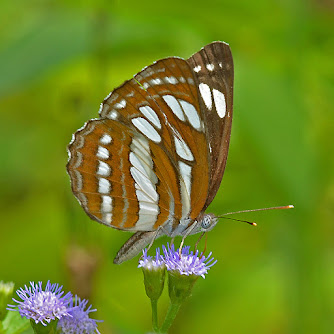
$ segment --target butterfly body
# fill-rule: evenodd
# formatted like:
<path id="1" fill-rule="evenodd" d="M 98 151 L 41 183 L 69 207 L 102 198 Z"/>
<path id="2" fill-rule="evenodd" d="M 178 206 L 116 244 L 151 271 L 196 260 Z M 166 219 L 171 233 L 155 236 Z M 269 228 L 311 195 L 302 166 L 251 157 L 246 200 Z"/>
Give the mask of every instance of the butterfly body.
<path id="1" fill-rule="evenodd" d="M 71 179 L 72 191 L 88 215 L 96 221 L 121 230 L 137 232 L 121 249 L 126 261 L 134 251 L 140 250 L 142 242 L 165 234 L 172 237 L 179 235 L 183 236 L 196 233 L 213 228 L 216 223 L 214 216 L 204 213 L 218 190 L 223 174 L 227 157 L 232 120 L 233 90 L 233 61 L 229 46 L 221 42 L 215 42 L 206 46 L 187 60 L 172 57 L 160 60 L 145 68 L 106 97 L 101 105 L 98 119 L 91 120 L 75 133 L 68 148 L 69 158 L 67 169 Z"/>
<path id="2" fill-rule="evenodd" d="M 177 230 L 175 230 L 171 233 L 164 227 L 160 228 L 156 231 L 146 232 L 138 232 L 128 239 L 128 240 L 121 248 L 118 252 L 114 260 L 114 264 L 119 264 L 134 257 L 144 248 L 153 241 L 158 238 L 162 236 L 166 235 L 173 238 L 177 236 L 181 236 L 184 237 L 190 235 L 196 234 L 202 232 L 207 232 L 213 229 L 218 222 L 218 218 L 213 214 L 203 214 L 201 219 L 195 221 L 190 223 L 185 229 L 186 224 L 182 225 L 181 222 L 178 226 Z"/>

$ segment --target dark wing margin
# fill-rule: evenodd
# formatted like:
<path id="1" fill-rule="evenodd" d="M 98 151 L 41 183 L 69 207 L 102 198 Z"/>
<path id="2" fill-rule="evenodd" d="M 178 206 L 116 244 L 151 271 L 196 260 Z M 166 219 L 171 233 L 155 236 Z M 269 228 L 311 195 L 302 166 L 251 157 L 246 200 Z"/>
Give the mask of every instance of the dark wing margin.
<path id="1" fill-rule="evenodd" d="M 223 42 L 214 42 L 207 45 L 188 59 L 187 61 L 192 68 L 197 86 L 201 111 L 206 124 L 207 134 L 206 132 L 209 147 L 208 151 L 210 166 L 210 180 L 208 194 L 203 211 L 209 206 L 218 191 L 224 172 L 227 159 L 230 139 L 232 121 L 233 103 L 233 91 L 234 71 L 232 54 L 229 45 Z"/>

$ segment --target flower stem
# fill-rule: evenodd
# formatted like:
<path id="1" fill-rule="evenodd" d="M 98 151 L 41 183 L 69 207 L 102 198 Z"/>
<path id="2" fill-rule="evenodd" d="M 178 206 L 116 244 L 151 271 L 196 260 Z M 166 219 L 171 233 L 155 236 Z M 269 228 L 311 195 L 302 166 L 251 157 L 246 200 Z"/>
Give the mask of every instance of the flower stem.
<path id="1" fill-rule="evenodd" d="M 181 305 L 182 304 L 170 303 L 169 308 L 166 315 L 164 322 L 160 329 L 160 332 L 163 333 L 167 333 L 168 330 L 172 324 L 178 312 Z"/>
<path id="2" fill-rule="evenodd" d="M 152 325 L 154 332 L 159 333 L 158 321 L 157 310 L 157 300 L 153 299 L 151 299 L 152 317 Z"/>

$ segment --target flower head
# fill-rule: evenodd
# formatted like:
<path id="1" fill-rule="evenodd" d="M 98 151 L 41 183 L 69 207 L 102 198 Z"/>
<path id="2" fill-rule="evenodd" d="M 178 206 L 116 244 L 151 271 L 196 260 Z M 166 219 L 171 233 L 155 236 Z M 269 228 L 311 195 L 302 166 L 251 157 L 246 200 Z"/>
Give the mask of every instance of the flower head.
<path id="1" fill-rule="evenodd" d="M 52 284 L 48 280 L 44 292 L 42 288 L 42 282 L 35 283 L 31 281 L 29 287 L 25 285 L 24 289 L 22 288 L 16 291 L 17 295 L 21 298 L 22 302 L 12 298 L 18 305 L 7 305 L 9 306 L 8 310 L 15 311 L 19 311 L 21 317 L 25 317 L 34 321 L 36 324 L 40 322 L 45 326 L 53 320 L 60 319 L 65 316 L 70 316 L 68 305 L 73 296 L 70 292 L 63 296 L 64 292 L 62 291 L 62 287 L 57 284 Z"/>
<path id="2" fill-rule="evenodd" d="M 155 257 L 154 257 L 147 255 L 148 249 L 144 249 L 143 251 L 143 255 L 139 261 L 139 263 L 138 268 L 142 267 L 143 269 L 154 270 L 152 269 L 157 269 L 163 267 L 164 267 L 164 262 L 162 257 L 160 254 L 160 250 L 161 249 L 157 248 Z"/>
<path id="3" fill-rule="evenodd" d="M 217 261 L 214 261 L 214 258 L 211 257 L 212 253 L 211 251 L 208 256 L 200 255 L 198 249 L 195 253 L 192 251 L 190 252 L 190 246 L 184 246 L 180 255 L 179 249 L 175 250 L 174 245 L 170 246 L 167 243 L 167 247 L 163 246 L 164 257 L 164 261 L 168 271 L 176 271 L 180 274 L 189 276 L 190 275 L 202 276 L 204 278 L 208 271 Z"/>
<path id="4" fill-rule="evenodd" d="M 101 320 L 94 320 L 89 317 L 89 313 L 96 311 L 96 309 L 92 309 L 91 304 L 87 309 L 88 300 L 82 299 L 82 300 L 76 295 L 74 300 L 72 299 L 69 305 L 71 309 L 69 312 L 71 316 L 66 316 L 61 318 L 58 323 L 58 330 L 61 330 L 61 333 L 68 334 L 87 334 L 100 333 L 97 328 L 97 322 L 101 322 Z"/>
<path id="5" fill-rule="evenodd" d="M 148 249 L 144 249 L 142 258 L 139 261 L 138 267 L 141 267 L 143 272 L 145 289 L 147 296 L 152 300 L 158 300 L 160 297 L 164 287 L 166 266 L 165 265 L 161 255 L 160 254 L 160 250 L 161 249 L 157 248 L 155 257 L 149 256 L 147 254 Z"/>

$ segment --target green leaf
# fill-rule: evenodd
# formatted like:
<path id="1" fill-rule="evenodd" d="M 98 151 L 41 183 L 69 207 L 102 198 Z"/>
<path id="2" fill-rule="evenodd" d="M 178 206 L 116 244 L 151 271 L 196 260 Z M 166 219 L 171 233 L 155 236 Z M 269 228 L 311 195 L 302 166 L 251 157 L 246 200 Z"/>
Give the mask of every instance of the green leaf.
<path id="1" fill-rule="evenodd" d="M 19 313 L 20 312 L 8 312 L 8 313 L 2 324 L 3 328 L 3 333 L 6 334 L 16 334 L 23 333 L 28 334 L 33 333 L 33 332 L 30 326 L 30 322 L 26 318 L 22 318 Z M 30 327 L 31 331 L 27 331 Z"/>

